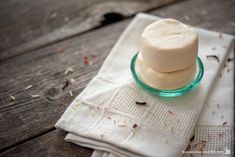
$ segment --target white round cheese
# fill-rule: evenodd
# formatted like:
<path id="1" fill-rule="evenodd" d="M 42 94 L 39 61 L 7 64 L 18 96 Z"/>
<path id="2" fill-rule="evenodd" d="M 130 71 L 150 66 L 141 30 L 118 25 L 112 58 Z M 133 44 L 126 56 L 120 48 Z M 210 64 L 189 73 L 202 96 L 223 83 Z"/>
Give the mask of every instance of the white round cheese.
<path id="1" fill-rule="evenodd" d="M 153 69 L 143 61 L 143 59 L 140 53 L 139 54 L 137 60 L 137 67 L 139 75 L 142 81 L 154 88 L 166 90 L 171 90 L 180 88 L 185 86 L 191 82 L 194 78 L 196 71 L 196 62 L 195 62 L 191 65 L 185 69 L 177 71 L 171 72 L 163 72 L 165 73 L 159 72 Z"/>
<path id="2" fill-rule="evenodd" d="M 163 19 L 165 20 L 160 20 L 147 26 L 142 34 L 141 39 L 141 44 L 140 48 L 143 59 L 149 65 L 154 69 L 160 72 L 170 72 L 179 70 L 184 69 L 195 62 L 197 57 L 198 51 L 198 35 L 193 29 L 186 25 L 176 20 L 172 19 Z"/>

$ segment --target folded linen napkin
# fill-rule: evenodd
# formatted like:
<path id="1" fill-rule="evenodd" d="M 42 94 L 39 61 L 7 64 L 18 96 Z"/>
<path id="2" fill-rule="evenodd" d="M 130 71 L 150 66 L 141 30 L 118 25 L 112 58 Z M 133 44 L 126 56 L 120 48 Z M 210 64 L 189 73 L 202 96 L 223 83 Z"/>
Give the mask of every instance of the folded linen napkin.
<path id="1" fill-rule="evenodd" d="M 234 138 L 234 103 L 233 99 L 234 93 L 234 62 L 232 62 L 234 57 L 234 53 L 233 49 L 229 49 L 229 55 L 227 59 L 231 61 L 224 63 L 224 68 L 220 71 L 220 75 L 216 79 L 215 83 L 211 90 L 210 94 L 209 94 L 195 128 L 194 133 L 194 141 L 190 142 L 191 149 L 184 152 L 183 156 L 186 157 L 191 155 L 192 153 L 194 157 L 201 156 L 200 145 L 201 141 L 206 141 L 206 145 L 203 151 L 204 156 L 214 156 L 212 157 L 221 156 L 232 156 L 233 152 Z M 92 157 L 118 157 L 111 153 L 99 150 L 95 150 L 92 155 Z M 227 122 L 226 126 L 222 125 Z M 216 53 L 216 48 L 213 48 Z M 72 137 L 69 135 L 70 138 L 74 138 Z"/>
<path id="2" fill-rule="evenodd" d="M 232 47 L 233 37 L 225 34 L 221 38 L 218 33 L 207 31 L 200 29 L 196 29 L 199 35 L 199 55 L 204 64 L 205 71 L 203 80 L 198 88 L 180 97 L 170 99 L 162 98 L 152 95 L 142 90 L 137 86 L 132 78 L 129 67 L 131 59 L 138 50 L 140 36 L 145 27 L 160 18 L 154 16 L 143 14 L 138 14 L 124 32 L 110 53 L 96 77 L 90 82 L 86 88 L 71 104 L 56 124 L 57 128 L 70 132 L 66 137 L 66 140 L 80 145 L 109 152 L 119 156 L 128 156 L 132 157 L 143 156 L 159 156 L 163 157 L 180 156 L 187 146 L 191 135 L 210 88 L 223 64 L 225 58 L 228 53 L 228 49 Z M 216 54 L 219 58 L 219 64 L 216 60 L 208 62 L 207 56 L 214 54 L 211 50 L 212 46 L 216 46 L 220 53 Z M 136 105 L 135 101 L 146 102 L 148 105 Z"/>

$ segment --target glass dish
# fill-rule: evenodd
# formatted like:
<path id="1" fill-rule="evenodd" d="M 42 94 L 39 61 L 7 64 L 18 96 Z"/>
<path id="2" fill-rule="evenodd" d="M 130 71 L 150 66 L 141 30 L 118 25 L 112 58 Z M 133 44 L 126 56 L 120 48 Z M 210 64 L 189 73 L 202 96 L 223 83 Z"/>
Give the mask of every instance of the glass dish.
<path id="1" fill-rule="evenodd" d="M 152 94 L 157 95 L 163 97 L 174 97 L 181 96 L 186 93 L 196 88 L 199 84 L 202 79 L 204 72 L 204 67 L 202 62 L 200 58 L 198 56 L 197 59 L 197 68 L 195 76 L 193 81 L 189 84 L 188 85 L 178 89 L 170 90 L 163 90 L 154 88 L 148 85 L 142 81 L 138 74 L 138 70 L 136 67 L 136 61 L 138 54 L 137 52 L 133 57 L 131 61 L 131 63 L 130 67 L 132 75 L 134 78 L 138 86 L 139 84 L 140 88 Z"/>

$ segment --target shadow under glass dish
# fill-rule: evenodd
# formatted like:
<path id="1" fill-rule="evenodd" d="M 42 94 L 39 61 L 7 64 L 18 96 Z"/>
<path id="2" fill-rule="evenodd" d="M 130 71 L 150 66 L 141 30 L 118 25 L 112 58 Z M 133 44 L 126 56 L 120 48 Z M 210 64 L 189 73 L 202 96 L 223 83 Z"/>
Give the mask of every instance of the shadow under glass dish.
<path id="1" fill-rule="evenodd" d="M 151 87 L 141 80 L 140 76 L 139 78 L 138 70 L 136 67 L 136 62 L 138 55 L 139 52 L 137 52 L 133 57 L 131 61 L 131 65 L 130 66 L 132 75 L 134 78 L 136 82 L 140 87 L 142 89 L 152 94 L 157 95 L 163 97 L 175 97 L 180 96 L 196 88 L 199 84 L 202 79 L 204 72 L 204 67 L 202 62 L 200 58 L 198 56 L 197 59 L 197 68 L 195 76 L 192 82 L 185 86 L 184 87 L 172 90 L 163 90 Z"/>

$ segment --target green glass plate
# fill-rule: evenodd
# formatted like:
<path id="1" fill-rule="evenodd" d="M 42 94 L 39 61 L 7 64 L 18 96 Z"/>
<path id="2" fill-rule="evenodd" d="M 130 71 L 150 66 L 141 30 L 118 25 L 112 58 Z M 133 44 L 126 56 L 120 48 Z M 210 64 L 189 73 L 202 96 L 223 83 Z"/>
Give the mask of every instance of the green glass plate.
<path id="1" fill-rule="evenodd" d="M 181 96 L 186 93 L 196 88 L 199 84 L 202 79 L 204 72 L 204 67 L 202 62 L 200 58 L 198 56 L 197 59 L 197 71 L 195 75 L 194 80 L 189 84 L 188 85 L 178 89 L 172 90 L 163 90 L 154 88 L 148 85 L 142 81 L 138 75 L 138 71 L 136 68 L 136 61 L 138 54 L 137 52 L 133 57 L 131 61 L 131 65 L 130 66 L 132 74 L 136 82 L 141 88 L 142 89 L 152 94 L 157 95 L 163 97 L 174 97 Z"/>

